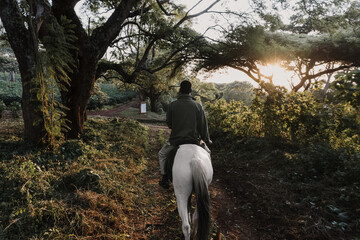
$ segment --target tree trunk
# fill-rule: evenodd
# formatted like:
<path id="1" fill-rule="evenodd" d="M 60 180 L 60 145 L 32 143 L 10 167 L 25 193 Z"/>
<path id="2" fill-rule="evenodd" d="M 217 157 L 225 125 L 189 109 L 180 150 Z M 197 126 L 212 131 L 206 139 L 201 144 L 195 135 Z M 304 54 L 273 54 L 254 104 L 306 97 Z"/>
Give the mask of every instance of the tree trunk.
<path id="1" fill-rule="evenodd" d="M 17 5 L 17 1 L 10 1 L 0 0 L 0 16 L 8 37 L 11 46 L 18 61 L 20 73 L 22 81 L 22 86 L 23 90 L 22 95 L 22 108 L 24 124 L 24 139 L 33 143 L 40 143 L 42 135 L 42 124 L 34 124 L 39 120 L 41 120 L 42 115 L 40 111 L 36 111 L 39 109 L 39 103 L 36 99 L 35 94 L 31 92 L 35 87 L 32 80 L 36 77 L 36 67 L 37 43 L 33 33 L 31 27 L 25 27 L 23 20 L 23 18 Z"/>
<path id="2" fill-rule="evenodd" d="M 76 138 L 80 137 L 83 133 L 84 128 L 84 124 L 87 119 L 87 113 L 86 107 L 91 96 L 96 78 L 95 76 L 97 67 L 98 59 L 97 55 L 94 50 L 87 48 L 82 48 L 82 56 L 79 57 L 78 61 L 78 65 L 75 72 L 71 75 L 71 84 L 70 89 L 66 92 L 62 92 L 62 98 L 63 102 L 68 109 L 66 113 L 66 117 L 69 122 L 70 131 L 66 134 L 68 138 Z"/>
<path id="3" fill-rule="evenodd" d="M 157 98 L 155 99 L 152 97 L 150 97 L 150 111 L 153 112 L 158 112 L 156 111 L 157 109 L 156 108 Z"/>
<path id="4" fill-rule="evenodd" d="M 91 96 L 96 78 L 96 72 L 99 61 L 105 53 L 108 47 L 117 36 L 122 28 L 122 24 L 130 13 L 130 11 L 140 0 L 124 0 L 120 2 L 113 13 L 105 24 L 93 30 L 92 35 L 89 36 L 82 25 L 74 10 L 73 6 L 66 1 L 60 0 L 53 0 L 53 5 L 52 9 L 56 18 L 59 19 L 64 15 L 75 24 L 75 32 L 77 39 L 75 45 L 78 49 L 73 53 L 77 63 L 73 73 L 69 73 L 71 80 L 68 92 L 62 92 L 62 103 L 69 109 L 66 113 L 66 117 L 69 122 L 70 129 L 67 133 L 67 138 L 78 138 L 83 134 L 84 126 L 87 117 L 86 108 L 88 102 Z M 70 2 L 75 0 L 69 0 Z"/>
<path id="5" fill-rule="evenodd" d="M 22 95 L 22 111 L 24 123 L 24 139 L 29 142 L 37 144 L 41 142 L 42 138 L 43 129 L 43 125 L 41 124 L 41 120 L 43 117 L 40 111 L 37 111 L 41 103 L 34 99 L 37 97 L 33 95 L 31 90 L 35 87 L 32 83 L 33 77 L 25 76 L 20 67 L 20 71 L 22 80 L 22 86 L 23 90 Z"/>
<path id="6" fill-rule="evenodd" d="M 15 78 L 15 73 L 16 72 L 12 71 L 10 73 L 10 78 L 11 82 L 15 82 L 16 81 Z"/>

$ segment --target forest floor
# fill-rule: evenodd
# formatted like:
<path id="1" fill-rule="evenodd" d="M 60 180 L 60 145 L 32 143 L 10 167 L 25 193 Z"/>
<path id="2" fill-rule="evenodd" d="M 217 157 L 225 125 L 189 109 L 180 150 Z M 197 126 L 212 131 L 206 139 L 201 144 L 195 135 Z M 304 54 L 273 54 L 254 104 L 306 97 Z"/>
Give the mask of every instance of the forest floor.
<path id="1" fill-rule="evenodd" d="M 334 177 L 318 176 L 306 170 L 302 162 L 296 162 L 291 146 L 271 144 L 260 139 L 247 139 L 237 143 L 231 148 L 231 144 L 212 136 L 214 144 L 210 147 L 214 172 L 213 180 L 210 186 L 212 209 L 212 227 L 211 232 L 213 240 L 305 240 L 325 239 L 334 240 L 360 240 L 360 185 L 357 181 L 359 173 L 355 173 L 344 182 L 341 176 Z M 137 211 L 128 211 L 127 239 L 134 239 L 169 240 L 182 239 L 181 224 L 177 211 L 173 190 L 164 190 L 158 184 L 160 178 L 157 154 L 161 147 L 160 134 L 165 140 L 171 131 L 165 126 L 165 116 L 148 112 L 140 115 L 136 102 L 129 102 L 108 110 L 94 111 L 89 111 L 88 118 L 131 118 L 137 120 L 148 127 L 150 148 L 148 152 L 144 174 L 139 175 L 141 179 L 139 188 L 143 189 L 144 195 L 141 200 L 142 214 Z M 12 122 L 10 113 L 6 113 L 5 117 L 1 119 L 4 127 L 3 131 L 6 135 L 22 137 L 16 123 Z"/>
<path id="2" fill-rule="evenodd" d="M 213 236 L 221 235 L 223 240 L 284 239 L 347 239 L 355 240 L 360 239 L 360 213 L 359 196 L 359 186 L 350 182 L 348 185 L 338 185 L 335 179 L 308 179 L 302 175 L 303 168 L 299 165 L 289 164 L 282 165 L 281 159 L 286 155 L 291 159 L 291 153 L 286 151 L 286 146 L 270 146 L 259 141 L 244 143 L 244 149 L 238 149 L 234 151 L 222 148 L 223 144 L 218 142 L 213 138 L 214 144 L 211 148 L 214 176 L 210 187 L 212 204 Z M 169 130 L 164 123 L 164 116 L 157 117 L 151 113 L 139 114 L 134 102 L 109 110 L 92 112 L 88 115 L 97 115 L 109 117 L 131 117 L 147 125 L 150 130 L 150 138 L 155 135 L 160 129 L 169 135 Z M 146 226 L 153 227 L 154 239 L 175 239 L 174 236 L 167 236 L 165 229 L 179 227 L 179 223 L 169 219 L 167 211 L 163 212 L 156 208 L 153 215 L 158 217 Z M 155 146 L 149 161 L 151 174 L 147 174 L 146 182 L 150 183 L 152 193 L 155 198 L 162 199 L 168 194 L 156 184 L 159 180 L 157 152 L 162 146 Z"/>

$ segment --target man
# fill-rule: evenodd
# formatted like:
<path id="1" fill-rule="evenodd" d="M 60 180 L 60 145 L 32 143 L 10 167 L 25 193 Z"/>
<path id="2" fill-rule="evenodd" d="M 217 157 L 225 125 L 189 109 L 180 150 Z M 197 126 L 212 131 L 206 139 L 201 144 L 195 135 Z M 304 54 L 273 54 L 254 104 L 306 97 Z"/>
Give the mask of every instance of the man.
<path id="1" fill-rule="evenodd" d="M 207 121 L 201 104 L 195 101 L 190 94 L 192 90 L 190 81 L 184 80 L 186 81 L 181 82 L 180 87 L 179 95 L 178 99 L 170 104 L 167 111 L 166 122 L 171 131 L 170 137 L 159 152 L 159 161 L 162 178 L 158 184 L 167 190 L 169 187 L 169 180 L 165 170 L 166 159 L 171 150 L 182 144 L 195 144 L 200 145 L 200 139 L 208 145 L 212 143 L 209 137 Z M 204 149 L 207 149 L 206 145 Z"/>

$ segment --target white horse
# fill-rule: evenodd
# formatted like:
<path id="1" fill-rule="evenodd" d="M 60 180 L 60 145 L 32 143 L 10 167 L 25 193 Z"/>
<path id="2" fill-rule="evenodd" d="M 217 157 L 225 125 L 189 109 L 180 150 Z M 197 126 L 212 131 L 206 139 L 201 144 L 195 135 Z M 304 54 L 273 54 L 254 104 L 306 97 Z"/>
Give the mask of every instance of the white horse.
<path id="1" fill-rule="evenodd" d="M 210 153 L 200 146 L 192 144 L 185 144 L 180 146 L 176 153 L 172 170 L 173 184 L 177 203 L 178 211 L 182 221 L 182 230 L 186 240 L 190 240 L 190 235 L 195 239 L 196 235 L 198 240 L 207 240 L 208 238 L 210 226 L 210 202 L 208 188 L 213 176 L 213 170 L 210 157 Z M 196 208 L 192 218 L 193 229 L 191 232 L 190 221 L 190 212 L 191 206 L 188 206 L 188 202 L 191 204 L 190 198 L 194 189 L 196 200 Z"/>

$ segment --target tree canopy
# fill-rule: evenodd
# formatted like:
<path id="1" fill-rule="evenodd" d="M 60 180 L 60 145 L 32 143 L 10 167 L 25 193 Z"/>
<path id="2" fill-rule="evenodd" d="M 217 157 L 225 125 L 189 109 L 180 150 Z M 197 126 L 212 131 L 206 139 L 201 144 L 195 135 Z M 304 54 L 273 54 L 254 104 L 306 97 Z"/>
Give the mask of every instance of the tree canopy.
<path id="1" fill-rule="evenodd" d="M 25 129 L 25 138 L 38 142 L 45 128 L 38 119 L 43 119 L 40 109 L 42 99 L 36 99 L 39 94 L 33 94 L 35 89 L 42 89 L 35 84 L 41 60 L 38 55 L 42 51 L 49 53 L 48 49 L 51 45 L 45 45 L 46 39 L 51 38 L 54 43 L 62 44 L 62 55 L 70 55 L 72 59 L 67 62 L 56 62 L 71 68 L 57 68 L 62 74 L 70 79 L 66 88 L 61 90 L 61 99 L 66 108 L 65 112 L 69 128 L 67 135 L 71 137 L 77 137 L 82 134 L 86 117 L 86 105 L 92 93 L 96 79 L 99 63 L 110 47 L 117 47 L 117 70 L 126 82 L 133 82 L 144 71 L 153 73 L 175 62 L 183 61 L 181 52 L 196 40 L 186 28 L 186 23 L 211 9 L 219 0 L 215 0 L 202 10 L 193 14 L 168 0 L 146 1 L 132 1 L 128 0 L 116 1 L 85 1 L 83 5 L 99 17 L 89 19 L 88 25 L 82 23 L 81 18 L 75 10 L 76 0 L 59 1 L 34 0 L 30 1 L 0 0 L 0 15 L 8 39 L 18 61 L 23 84 L 23 99 L 22 104 Z M 167 57 L 162 58 L 162 62 L 155 65 L 149 64 L 152 53 L 160 46 L 172 46 Z M 129 66 L 129 56 L 135 54 L 134 62 Z M 68 28 L 61 24 L 62 18 L 69 22 Z"/>
<path id="2" fill-rule="evenodd" d="M 341 70 L 359 66 L 360 40 L 360 30 L 357 24 L 360 20 L 360 5 L 354 1 L 298 1 L 292 6 L 286 1 L 271 1 L 272 5 L 267 1 L 252 1 L 255 13 L 260 17 L 256 23 L 233 25 L 223 31 L 224 37 L 216 42 L 211 42 L 206 46 L 200 49 L 198 57 L 199 61 L 198 68 L 213 71 L 223 67 L 230 67 L 246 73 L 250 78 L 265 88 L 268 83 L 272 85 L 273 75 L 267 76 L 261 72 L 261 67 L 267 64 L 276 62 L 295 73 L 300 80 L 292 85 L 292 90 L 296 92 L 301 89 L 307 89 L 321 77 Z M 279 13 L 285 9 L 289 11 L 290 7 L 293 12 L 288 24 L 284 24 Z"/>

